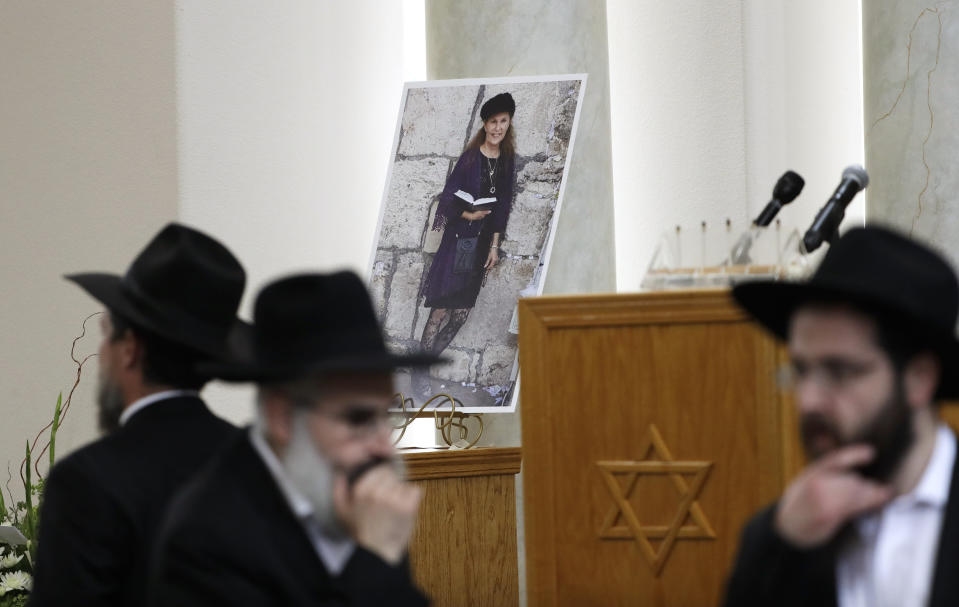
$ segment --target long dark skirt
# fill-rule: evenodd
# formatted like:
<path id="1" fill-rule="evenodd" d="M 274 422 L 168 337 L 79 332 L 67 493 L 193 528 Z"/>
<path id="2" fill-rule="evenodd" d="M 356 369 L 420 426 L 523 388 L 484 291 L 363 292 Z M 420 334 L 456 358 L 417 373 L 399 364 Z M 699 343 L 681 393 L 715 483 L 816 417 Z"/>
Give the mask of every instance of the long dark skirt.
<path id="1" fill-rule="evenodd" d="M 424 307 L 458 309 L 474 307 L 485 273 L 484 267 L 489 253 L 492 235 L 481 232 L 479 236 L 476 258 L 473 270 L 469 272 L 453 273 L 457 237 L 454 230 L 448 226 L 444 233 L 439 247 L 433 259 L 422 288 L 422 293 L 425 297 Z"/>

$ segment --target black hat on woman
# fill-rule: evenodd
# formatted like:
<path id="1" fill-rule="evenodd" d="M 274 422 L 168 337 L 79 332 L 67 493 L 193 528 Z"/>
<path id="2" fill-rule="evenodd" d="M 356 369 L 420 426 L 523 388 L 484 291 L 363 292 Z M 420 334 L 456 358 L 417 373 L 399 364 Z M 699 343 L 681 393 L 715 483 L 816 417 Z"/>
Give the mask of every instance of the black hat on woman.
<path id="1" fill-rule="evenodd" d="M 512 119 L 515 112 L 516 104 L 509 92 L 496 95 L 485 102 L 481 107 L 480 114 L 483 121 L 487 121 L 490 117 L 500 113 L 507 112 Z"/>

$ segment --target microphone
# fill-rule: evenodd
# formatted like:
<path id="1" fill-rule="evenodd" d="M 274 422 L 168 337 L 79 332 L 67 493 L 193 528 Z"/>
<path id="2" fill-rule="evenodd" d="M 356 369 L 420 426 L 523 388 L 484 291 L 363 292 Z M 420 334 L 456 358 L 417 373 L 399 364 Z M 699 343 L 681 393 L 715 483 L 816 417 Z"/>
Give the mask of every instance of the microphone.
<path id="1" fill-rule="evenodd" d="M 844 217 L 845 209 L 858 192 L 867 187 L 869 180 L 868 176 L 864 168 L 858 165 L 851 165 L 843 171 L 841 182 L 831 197 L 816 216 L 812 224 L 803 237 L 803 242 L 806 252 L 811 252 L 818 248 L 824 241 L 832 242 L 838 234 L 838 227 Z"/>
<path id="2" fill-rule="evenodd" d="M 804 179 L 792 170 L 785 172 L 779 179 L 773 189 L 772 199 L 753 222 L 750 229 L 742 234 L 730 252 L 728 262 L 733 265 L 745 265 L 751 263 L 749 252 L 752 245 L 762 232 L 759 228 L 764 228 L 769 225 L 783 206 L 793 201 L 804 187 Z"/>
<path id="3" fill-rule="evenodd" d="M 775 186 L 773 191 L 772 198 L 753 223 L 757 226 L 764 227 L 769 225 L 783 206 L 793 201 L 803 189 L 805 183 L 803 178 L 791 170 L 786 172 L 780 177 Z"/>

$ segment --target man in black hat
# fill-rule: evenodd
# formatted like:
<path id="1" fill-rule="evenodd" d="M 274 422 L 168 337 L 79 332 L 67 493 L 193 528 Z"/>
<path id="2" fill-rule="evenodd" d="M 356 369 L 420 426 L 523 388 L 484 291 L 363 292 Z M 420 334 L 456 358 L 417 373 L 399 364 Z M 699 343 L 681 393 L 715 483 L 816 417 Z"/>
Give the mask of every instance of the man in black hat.
<path id="1" fill-rule="evenodd" d="M 231 381 L 255 380 L 259 388 L 255 424 L 231 443 L 219 457 L 178 495 L 169 513 L 151 571 L 151 598 L 161 607 L 228 605 L 361 605 L 420 606 L 428 602 L 412 584 L 405 559 L 420 499 L 420 489 L 402 480 L 386 414 L 393 401 L 392 371 L 399 366 L 423 366 L 438 361 L 433 355 L 399 356 L 388 353 L 366 288 L 355 274 L 343 272 L 329 275 L 303 274 L 279 280 L 265 287 L 256 300 L 253 357 L 243 364 L 210 366 L 215 375 Z"/>
<path id="2" fill-rule="evenodd" d="M 155 236 L 134 261 L 124 276 L 90 273 L 66 276 L 106 306 L 101 319 L 103 338 L 99 348 L 98 422 L 106 435 L 56 464 L 47 480 L 40 518 L 40 532 L 32 606 L 96 605 L 143 605 L 150 545 L 171 494 L 237 430 L 211 413 L 197 393 L 210 377 L 195 370 L 198 361 L 219 359 L 227 355 L 227 336 L 237 325 L 236 313 L 245 284 L 245 271 L 224 245 L 191 228 L 171 223 Z"/>
<path id="3" fill-rule="evenodd" d="M 799 413 L 802 442 L 811 461 L 775 504 L 759 513 L 745 527 L 736 564 L 727 587 L 726 605 L 946 606 L 959 604 L 959 482 L 955 434 L 938 418 L 936 400 L 959 397 L 959 344 L 953 334 L 959 308 L 959 285 L 951 267 L 934 252 L 887 229 L 870 227 L 851 230 L 830 249 L 812 278 L 806 283 L 753 282 L 737 286 L 732 294 L 761 324 L 788 343 L 790 374 Z"/>

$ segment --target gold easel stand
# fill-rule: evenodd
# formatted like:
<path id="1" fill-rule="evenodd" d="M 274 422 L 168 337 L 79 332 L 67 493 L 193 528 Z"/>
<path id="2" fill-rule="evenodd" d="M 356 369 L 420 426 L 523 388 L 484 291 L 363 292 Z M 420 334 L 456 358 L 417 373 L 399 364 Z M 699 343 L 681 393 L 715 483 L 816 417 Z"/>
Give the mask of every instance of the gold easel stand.
<path id="1" fill-rule="evenodd" d="M 400 432 L 393 444 L 399 443 L 411 422 L 415 419 L 431 415 L 425 410 L 431 405 L 435 407 L 432 413 L 435 423 L 435 428 L 440 431 L 444 441 L 449 447 L 459 449 L 468 449 L 473 447 L 482 436 L 485 428 L 482 415 L 465 413 L 456 410 L 457 406 L 462 406 L 462 402 L 448 394 L 443 393 L 434 395 L 417 408 L 412 398 L 405 398 L 402 393 L 398 393 L 393 397 L 399 400 L 400 415 L 404 416 L 404 421 L 392 427 Z M 451 406 L 448 411 L 440 411 L 439 408 L 447 403 Z M 478 426 L 474 424 L 472 430 L 467 422 L 476 421 Z M 475 429 L 475 437 L 470 437 Z"/>

